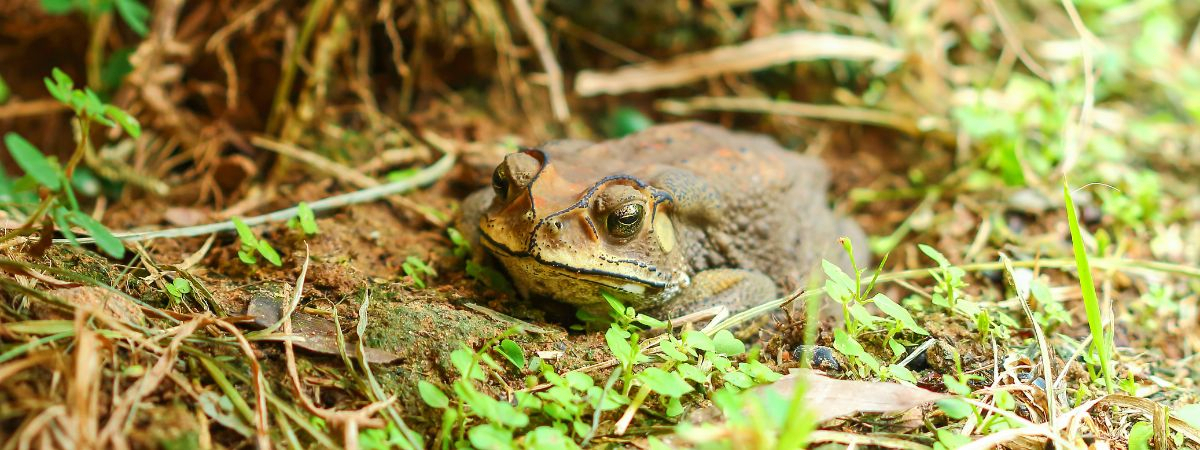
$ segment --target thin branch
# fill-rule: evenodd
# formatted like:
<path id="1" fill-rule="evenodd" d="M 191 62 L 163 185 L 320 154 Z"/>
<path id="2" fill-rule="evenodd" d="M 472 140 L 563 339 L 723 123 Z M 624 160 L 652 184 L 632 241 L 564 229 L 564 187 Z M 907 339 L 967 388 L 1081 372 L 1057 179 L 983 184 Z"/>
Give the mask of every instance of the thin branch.
<path id="1" fill-rule="evenodd" d="M 563 85 L 563 78 L 562 71 L 554 55 L 544 28 L 529 4 L 527 0 L 513 0 L 513 4 L 516 10 L 518 18 L 528 38 L 536 50 L 542 65 L 546 72 L 548 86 L 550 93 L 552 110 L 556 119 L 560 122 L 566 122 L 570 115 Z"/>
<path id="2" fill-rule="evenodd" d="M 436 162 L 408 178 L 370 188 L 325 198 L 308 204 L 314 213 L 341 208 L 349 205 L 374 201 L 380 198 L 409 191 L 417 187 L 428 185 L 439 179 L 453 166 L 455 159 L 454 154 L 447 154 Z M 125 232 L 113 233 L 117 238 L 129 242 L 140 241 L 163 238 L 174 238 L 198 236 L 214 233 L 233 231 L 235 227 L 232 221 L 225 221 L 215 223 L 186 227 L 153 231 L 137 232 Z M 243 219 L 247 225 L 253 227 L 268 223 L 285 221 L 297 215 L 298 207 L 291 207 L 266 214 Z M 93 243 L 94 238 L 77 238 L 78 243 Z M 55 239 L 54 243 L 69 243 L 67 239 Z"/>

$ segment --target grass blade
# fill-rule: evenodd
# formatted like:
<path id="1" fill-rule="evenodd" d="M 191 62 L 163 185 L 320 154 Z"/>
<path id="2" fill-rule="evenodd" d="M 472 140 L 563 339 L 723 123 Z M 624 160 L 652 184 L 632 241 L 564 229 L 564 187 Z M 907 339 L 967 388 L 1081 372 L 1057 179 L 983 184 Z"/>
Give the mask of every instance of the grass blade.
<path id="1" fill-rule="evenodd" d="M 1113 393 L 1113 379 L 1112 370 L 1109 364 L 1111 345 L 1103 328 L 1100 307 L 1090 270 L 1090 266 L 1082 238 L 1075 207 L 1066 180 L 1063 186 L 1064 201 L 1066 205 L 1068 222 L 1081 290 L 1084 301 L 1090 332 L 1092 336 L 1092 349 L 1099 356 L 1105 387 L 1109 393 Z"/>

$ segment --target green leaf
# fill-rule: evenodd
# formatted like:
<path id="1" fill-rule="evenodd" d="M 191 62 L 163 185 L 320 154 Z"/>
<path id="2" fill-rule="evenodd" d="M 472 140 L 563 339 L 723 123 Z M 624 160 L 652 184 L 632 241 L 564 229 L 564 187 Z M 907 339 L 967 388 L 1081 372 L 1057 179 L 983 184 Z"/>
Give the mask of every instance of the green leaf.
<path id="1" fill-rule="evenodd" d="M 968 444 L 972 441 L 972 437 L 956 433 L 943 429 L 938 429 L 937 432 L 938 444 L 941 444 L 946 450 L 953 450 Z"/>
<path id="2" fill-rule="evenodd" d="M 1154 434 L 1153 427 L 1149 422 L 1139 421 L 1131 427 L 1128 437 L 1128 450 L 1150 450 L 1150 440 Z"/>
<path id="3" fill-rule="evenodd" d="M 663 321 L 647 315 L 639 313 L 634 317 L 634 321 L 646 326 L 652 329 L 660 329 L 666 327 L 667 323 Z"/>
<path id="4" fill-rule="evenodd" d="M 947 267 L 951 266 L 950 262 L 949 262 L 944 255 L 932 247 L 924 244 L 918 244 L 918 248 L 924 253 L 936 262 L 938 263 L 939 267 Z"/>
<path id="5" fill-rule="evenodd" d="M 648 117 L 637 109 L 627 106 L 623 106 L 616 109 L 606 121 L 606 127 L 609 133 L 613 137 L 622 137 L 643 130 L 653 125 L 653 121 Z"/>
<path id="6" fill-rule="evenodd" d="M 627 308 L 613 295 L 606 291 L 601 291 L 601 295 L 610 306 L 615 314 L 616 314 L 620 317 L 626 317 Z"/>
<path id="7" fill-rule="evenodd" d="M 450 358 L 452 364 L 462 376 L 477 379 L 484 379 L 483 371 L 474 360 L 474 353 L 464 348 L 460 348 L 451 352 Z"/>
<path id="8" fill-rule="evenodd" d="M 850 292 L 856 292 L 856 284 L 841 268 L 827 260 L 822 260 L 822 268 L 829 279 Z"/>
<path id="9" fill-rule="evenodd" d="M 573 441 L 560 429 L 550 426 L 540 426 L 525 436 L 524 447 L 529 450 L 547 450 L 570 449 L 579 449 L 578 445 Z"/>
<path id="10" fill-rule="evenodd" d="M 522 348 L 515 342 L 509 339 L 503 339 L 498 347 L 498 351 L 515 366 L 519 369 L 524 369 L 526 361 Z"/>
<path id="11" fill-rule="evenodd" d="M 257 258 L 250 252 L 242 250 L 239 250 L 238 253 L 239 260 L 248 265 L 253 265 L 257 263 Z"/>
<path id="12" fill-rule="evenodd" d="M 59 171 L 53 166 L 37 148 L 16 133 L 10 132 L 5 135 L 5 143 L 15 162 L 32 178 L 40 184 L 53 191 L 58 191 L 60 187 Z"/>
<path id="13" fill-rule="evenodd" d="M 431 407 L 436 408 L 446 408 L 449 404 L 449 399 L 438 387 L 424 380 L 418 380 L 418 389 L 420 396 L 425 403 Z"/>
<path id="14" fill-rule="evenodd" d="M 45 12 L 52 15 L 62 15 L 70 12 L 75 8 L 74 0 L 41 0 L 39 3 Z"/>
<path id="15" fill-rule="evenodd" d="M 834 330 L 834 348 L 849 358 L 855 358 L 874 370 L 878 370 L 880 366 L 877 359 L 872 355 L 866 352 L 864 348 L 851 336 L 845 333 L 845 331 L 839 328 Z"/>
<path id="16" fill-rule="evenodd" d="M 735 371 L 723 374 L 722 376 L 722 380 L 739 388 L 743 389 L 747 389 L 754 386 L 754 382 L 751 376 L 744 373 Z"/>
<path id="17" fill-rule="evenodd" d="M 3 77 L 0 77 L 0 104 L 5 103 L 8 99 L 10 95 L 10 89 L 6 82 L 4 81 Z"/>
<path id="18" fill-rule="evenodd" d="M 246 223 L 240 217 L 233 217 L 231 220 L 233 223 L 240 240 L 245 248 L 257 248 L 257 243 L 258 239 Z"/>
<path id="19" fill-rule="evenodd" d="M 605 334 L 605 340 L 609 350 L 617 360 L 621 361 L 622 365 L 625 367 L 632 365 L 631 356 L 633 350 L 628 340 L 630 334 L 624 330 L 620 329 L 616 324 L 612 324 Z"/>
<path id="20" fill-rule="evenodd" d="M 861 304 L 857 303 L 852 303 L 847 308 L 854 320 L 860 323 L 868 329 L 875 329 L 877 323 L 881 321 L 882 319 L 874 315 Z"/>
<path id="21" fill-rule="evenodd" d="M 968 395 L 973 391 L 969 386 L 952 375 L 948 374 L 943 374 L 943 381 L 948 391 L 958 395 Z"/>
<path id="22" fill-rule="evenodd" d="M 145 36 L 148 31 L 146 23 L 150 15 L 149 10 L 137 0 L 115 0 L 115 5 L 118 13 L 130 28 L 140 36 Z"/>
<path id="23" fill-rule="evenodd" d="M 914 373 L 902 366 L 898 365 L 891 365 L 888 369 L 892 376 L 897 379 L 916 385 L 918 380 Z"/>
<path id="24" fill-rule="evenodd" d="M 639 373 L 637 378 L 652 391 L 664 396 L 673 397 L 678 397 L 693 391 L 695 389 L 684 380 L 681 376 L 674 372 L 668 372 L 660 368 L 654 367 L 649 367 Z"/>
<path id="25" fill-rule="evenodd" d="M 688 356 L 679 351 L 677 344 L 671 339 L 667 339 L 659 342 L 659 348 L 662 353 L 668 357 L 677 361 L 688 361 Z"/>
<path id="26" fill-rule="evenodd" d="M 415 167 L 412 167 L 404 169 L 389 172 L 386 176 L 389 182 L 398 182 L 410 178 L 418 173 L 419 169 Z"/>
<path id="27" fill-rule="evenodd" d="M 66 74 L 56 67 L 52 71 L 52 77 L 44 78 L 44 83 L 48 91 L 54 98 L 67 105 L 76 108 L 72 101 L 72 97 L 73 81 Z"/>
<path id="28" fill-rule="evenodd" d="M 687 363 L 681 363 L 676 367 L 676 371 L 685 379 L 693 381 L 702 384 L 708 383 L 709 380 L 702 370 L 694 365 Z"/>
<path id="29" fill-rule="evenodd" d="M 134 138 L 140 137 L 141 133 L 141 128 L 139 123 L 133 116 L 114 106 L 107 104 L 104 108 L 104 115 L 120 126 L 128 135 Z"/>
<path id="30" fill-rule="evenodd" d="M 182 294 L 178 290 L 173 284 L 165 284 L 164 286 L 169 296 L 174 299 L 178 299 L 182 298 Z"/>
<path id="31" fill-rule="evenodd" d="M 134 53 L 135 47 L 125 47 L 112 51 L 106 59 L 101 71 L 100 78 L 103 91 L 110 92 L 118 87 L 121 83 L 124 77 L 131 72 L 133 68 L 129 60 L 130 55 Z"/>
<path id="32" fill-rule="evenodd" d="M 94 91 L 86 87 L 83 89 L 84 99 L 84 109 L 88 118 L 105 126 L 115 126 L 116 124 L 104 116 L 105 104 Z"/>
<path id="33" fill-rule="evenodd" d="M 61 206 L 57 206 L 51 210 L 50 213 L 55 225 L 62 234 L 66 238 L 74 245 L 80 245 L 77 241 L 77 237 L 71 228 L 71 224 L 68 220 L 67 217 L 70 211 L 66 208 Z"/>
<path id="34" fill-rule="evenodd" d="M 297 207 L 297 216 L 299 219 L 300 226 L 303 232 L 308 235 L 315 235 L 318 231 L 318 227 L 316 222 L 314 213 L 309 205 L 305 202 L 300 202 Z"/>
<path id="35" fill-rule="evenodd" d="M 414 256 L 408 256 L 405 261 L 406 264 L 410 264 L 414 269 L 418 270 L 423 273 L 430 276 L 436 276 L 436 271 L 424 262 L 418 258 Z"/>
<path id="36" fill-rule="evenodd" d="M 902 357 L 906 352 L 907 350 L 904 345 L 894 339 L 890 339 L 886 342 L 895 357 L 898 358 Z"/>
<path id="37" fill-rule="evenodd" d="M 454 246 L 455 256 L 463 257 L 469 254 L 471 248 L 470 243 L 464 235 L 458 230 L 450 226 L 447 230 L 447 234 Z"/>
<path id="38" fill-rule="evenodd" d="M 118 239 L 102 224 L 81 211 L 71 211 L 67 218 L 73 223 L 87 230 L 94 239 L 98 247 L 107 254 L 118 259 L 123 258 L 125 252 L 125 248 L 122 242 Z"/>
<path id="39" fill-rule="evenodd" d="M 582 372 L 568 372 L 562 376 L 570 388 L 579 391 L 586 391 L 595 385 L 592 377 Z"/>
<path id="40" fill-rule="evenodd" d="M 929 335 L 928 331 L 918 325 L 910 314 L 905 308 L 898 304 L 882 293 L 874 295 L 872 302 L 884 313 L 901 323 L 907 329 L 922 335 Z"/>
<path id="41" fill-rule="evenodd" d="M 192 288 L 190 283 L 187 279 L 180 277 L 176 277 L 171 284 L 176 290 L 182 294 L 186 294 L 192 292 Z"/>
<path id="42" fill-rule="evenodd" d="M 271 245 L 265 240 L 258 240 L 257 251 L 267 260 L 275 266 L 281 266 L 282 264 L 281 257 Z"/>
<path id="43" fill-rule="evenodd" d="M 514 448 L 512 432 L 493 424 L 484 424 L 472 427 L 468 433 L 469 442 L 476 448 L 483 450 L 505 450 Z"/>
<path id="44" fill-rule="evenodd" d="M 684 409 L 681 402 L 679 397 L 671 397 L 668 401 L 667 406 L 664 412 L 669 417 L 674 417 L 679 415 L 683 413 Z"/>
<path id="45" fill-rule="evenodd" d="M 973 414 L 973 409 L 971 405 L 963 400 L 958 398 L 949 398 L 936 401 L 939 408 L 945 412 L 947 416 L 953 419 L 958 420 L 966 418 Z"/>
<path id="46" fill-rule="evenodd" d="M 1178 407 L 1173 411 L 1173 415 L 1188 424 L 1194 427 L 1200 428 L 1200 404 L 1192 404 Z"/>
<path id="47" fill-rule="evenodd" d="M 716 352 L 729 356 L 734 356 L 739 355 L 745 352 L 745 345 L 739 340 L 729 330 L 722 330 L 713 335 L 713 344 Z"/>
<path id="48" fill-rule="evenodd" d="M 712 340 L 705 333 L 695 330 L 689 330 L 684 332 L 682 337 L 684 345 L 689 348 L 711 352 L 715 352 L 715 346 Z"/>

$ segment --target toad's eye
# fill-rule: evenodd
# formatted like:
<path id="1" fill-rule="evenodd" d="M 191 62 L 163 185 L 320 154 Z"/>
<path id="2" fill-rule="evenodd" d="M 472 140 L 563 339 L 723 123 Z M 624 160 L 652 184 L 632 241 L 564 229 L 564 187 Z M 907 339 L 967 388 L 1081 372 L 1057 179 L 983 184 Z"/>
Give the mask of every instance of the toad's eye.
<path id="1" fill-rule="evenodd" d="M 623 206 L 608 215 L 606 223 L 609 233 L 615 237 L 622 238 L 627 238 L 632 236 L 640 230 L 644 217 L 644 208 L 641 204 L 635 203 L 631 203 Z"/>
<path id="2" fill-rule="evenodd" d="M 510 182 L 508 172 L 506 168 L 506 164 L 502 164 L 498 165 L 492 175 L 492 187 L 497 197 L 503 198 L 507 198 Z"/>

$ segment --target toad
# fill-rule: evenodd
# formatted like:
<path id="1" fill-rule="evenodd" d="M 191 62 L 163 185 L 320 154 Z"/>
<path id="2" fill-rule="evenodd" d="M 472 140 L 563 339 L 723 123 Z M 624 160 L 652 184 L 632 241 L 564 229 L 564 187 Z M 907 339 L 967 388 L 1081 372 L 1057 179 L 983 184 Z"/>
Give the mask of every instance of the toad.
<path id="1" fill-rule="evenodd" d="M 837 239 L 849 235 L 862 249 L 866 244 L 859 225 L 834 215 L 826 201 L 829 172 L 818 159 L 788 151 L 767 136 L 734 132 L 709 124 L 686 122 L 656 126 L 618 140 L 596 143 L 574 140 L 556 141 L 508 154 L 494 170 L 490 187 L 473 194 L 462 204 L 461 229 L 503 265 L 522 297 L 555 299 L 605 318 L 609 307 L 601 295 L 602 289 L 640 311 L 664 320 L 722 304 L 734 313 L 777 297 L 786 287 L 805 280 L 824 257 L 846 268 L 849 260 Z"/>

